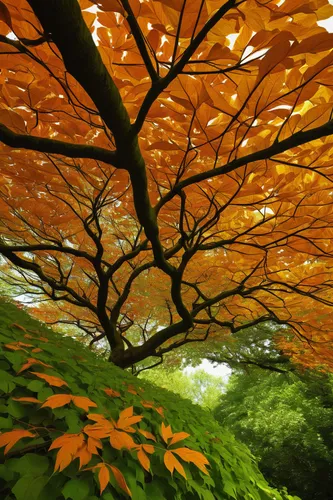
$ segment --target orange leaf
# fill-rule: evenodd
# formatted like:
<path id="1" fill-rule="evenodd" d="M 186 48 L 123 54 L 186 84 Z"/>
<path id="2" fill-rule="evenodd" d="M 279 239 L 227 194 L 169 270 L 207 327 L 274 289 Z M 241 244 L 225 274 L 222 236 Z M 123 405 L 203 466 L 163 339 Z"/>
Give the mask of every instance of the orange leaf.
<path id="1" fill-rule="evenodd" d="M 143 468 L 149 472 L 150 468 L 150 461 L 148 457 L 141 447 L 140 447 L 137 454 L 137 457 L 139 461 Z"/>
<path id="2" fill-rule="evenodd" d="M 85 411 L 89 411 L 89 407 L 97 407 L 97 404 L 90 400 L 89 398 L 81 396 L 72 396 L 72 400 L 75 406 L 85 410 Z"/>
<path id="3" fill-rule="evenodd" d="M 12 323 L 10 326 L 10 327 L 14 327 L 23 331 L 27 332 L 26 328 L 16 323 Z M 1 19 L 1 6 L 2 2 L 0 2 L 0 19 L 2 20 L 4 19 Z"/>
<path id="4" fill-rule="evenodd" d="M 45 381 L 49 383 L 49 385 L 57 387 L 62 387 L 60 386 L 64 385 L 68 386 L 68 384 L 63 380 L 57 377 L 48 375 L 43 373 L 30 371 L 30 372 L 40 378 L 44 379 Z"/>
<path id="5" fill-rule="evenodd" d="M 100 485 L 100 494 L 102 494 L 108 483 L 110 478 L 109 471 L 108 467 L 103 463 L 104 464 L 99 464 L 100 466 L 98 477 Z"/>
<path id="6" fill-rule="evenodd" d="M 148 439 L 150 439 L 156 442 L 156 439 L 154 435 L 148 431 L 142 429 L 138 429 L 138 432 Z"/>
<path id="7" fill-rule="evenodd" d="M 111 422 L 108 420 L 107 420 L 105 416 L 101 414 L 91 413 L 90 413 L 86 416 L 91 420 L 92 420 L 101 424 L 104 424 L 109 423 L 111 426 Z"/>
<path id="8" fill-rule="evenodd" d="M 161 406 L 157 408 L 154 408 L 158 414 L 159 413 L 164 419 L 164 410 L 162 406 Z"/>
<path id="9" fill-rule="evenodd" d="M 44 351 L 40 348 L 35 348 L 30 351 L 36 353 L 42 352 Z"/>
<path id="10" fill-rule="evenodd" d="M 28 359 L 27 363 L 24 364 L 17 373 L 18 374 L 31 367 L 32 365 L 37 364 L 48 368 L 52 368 L 52 366 L 41 361 L 37 359 L 33 358 L 28 358 Z"/>
<path id="11" fill-rule="evenodd" d="M 209 473 L 205 466 L 205 465 L 209 465 L 209 462 L 203 454 L 197 451 L 189 449 L 184 447 L 185 448 L 180 448 L 172 450 L 172 452 L 176 454 L 185 461 L 187 462 L 191 462 L 197 466 L 201 471 L 208 475 L 209 475 Z"/>
<path id="12" fill-rule="evenodd" d="M 70 403 L 72 399 L 72 396 L 67 394 L 57 394 L 49 397 L 46 400 L 43 404 L 42 407 L 49 407 L 53 409 L 58 408 Z"/>
<path id="13" fill-rule="evenodd" d="M 190 436 L 191 435 L 185 432 L 180 432 L 178 433 L 173 434 L 172 438 L 169 444 L 170 445 L 177 443 L 177 442 L 186 438 Z"/>
<path id="14" fill-rule="evenodd" d="M 76 453 L 74 458 L 79 458 L 80 463 L 79 467 L 80 469 L 85 465 L 89 463 L 92 457 L 92 454 L 88 447 L 86 442 L 84 442 L 82 446 L 78 449 L 77 453 Z"/>
<path id="15" fill-rule="evenodd" d="M 168 424 L 167 428 L 164 424 L 164 422 L 162 422 L 161 427 L 161 433 L 162 437 L 166 444 L 168 441 L 173 435 L 171 428 L 170 424 L 169 426 Z"/>
<path id="16" fill-rule="evenodd" d="M 90 453 L 99 455 L 98 454 L 98 448 L 102 449 L 103 447 L 103 446 L 100 440 L 92 437 L 88 437 L 87 444 L 87 448 Z"/>
<path id="17" fill-rule="evenodd" d="M 150 454 L 154 453 L 155 449 L 153 445 L 146 444 L 142 444 L 141 446 L 144 451 Z"/>
<path id="18" fill-rule="evenodd" d="M 262 59 L 259 64 L 258 81 L 265 75 L 269 73 L 272 69 L 285 59 L 287 55 L 290 50 L 290 43 L 286 35 L 286 39 L 282 41 L 278 44 L 271 47 L 266 53 Z"/>
<path id="19" fill-rule="evenodd" d="M 11 28 L 12 28 L 12 23 L 10 14 L 8 9 L 5 4 L 1 1 L 0 2 L 0 21 L 2 21 L 8 26 Z"/>
<path id="20" fill-rule="evenodd" d="M 110 465 L 109 465 L 117 482 L 120 488 L 125 492 L 131 497 L 132 497 L 131 491 L 129 489 L 127 485 L 124 477 L 120 470 L 114 466 Z"/>
<path id="21" fill-rule="evenodd" d="M 3 345 L 8 349 L 16 351 L 16 350 L 20 350 L 27 351 L 23 348 L 26 347 L 33 347 L 33 345 L 24 343 L 22 342 L 16 342 L 12 343 Z"/>
<path id="22" fill-rule="evenodd" d="M 104 388 L 104 392 L 109 396 L 114 397 L 119 397 L 122 395 L 119 392 L 114 390 L 110 388 L 106 388 L 105 390 Z"/>
<path id="23" fill-rule="evenodd" d="M 37 435 L 22 429 L 16 429 L 11 431 L 4 433 L 0 435 L 0 447 L 6 446 L 4 451 L 4 455 L 21 439 L 25 437 L 34 437 Z"/>
<path id="24" fill-rule="evenodd" d="M 133 406 L 128 408 L 127 408 L 120 413 L 119 418 L 117 422 L 116 427 L 127 431 L 128 432 L 136 432 L 134 431 L 136 430 L 131 427 L 130 426 L 142 420 L 143 416 L 133 416 Z"/>
<path id="25" fill-rule="evenodd" d="M 79 449 L 83 446 L 84 440 L 84 435 L 81 433 L 77 434 L 65 434 L 55 439 L 51 445 L 49 451 L 53 449 L 60 448 L 58 452 L 54 469 L 55 472 L 59 470 L 59 473 L 70 464 L 74 459 Z"/>
<path id="26" fill-rule="evenodd" d="M 91 425 L 87 425 L 83 428 L 83 432 L 84 432 L 89 436 L 96 439 L 104 438 L 109 436 L 111 431 L 113 430 L 111 423 L 109 427 L 105 425 L 98 423 Z"/>
<path id="27" fill-rule="evenodd" d="M 32 397 L 28 397 L 14 398 L 15 397 L 11 398 L 15 401 L 23 402 L 40 403 L 42 402 L 36 398 Z"/>
<path id="28" fill-rule="evenodd" d="M 118 450 L 125 448 L 130 449 L 136 447 L 136 445 L 132 437 L 126 433 L 115 429 L 114 429 L 109 432 L 110 438 L 110 443 L 112 447 Z"/>
<path id="29" fill-rule="evenodd" d="M 122 14 L 123 15 L 125 15 L 125 11 L 120 1 L 118 0 L 89 0 L 93 3 L 97 5 L 101 10 L 105 11 L 118 12 Z"/>
<path id="30" fill-rule="evenodd" d="M 173 454 L 171 451 L 166 451 L 165 455 L 164 456 L 164 463 L 167 469 L 173 474 L 174 469 L 175 469 L 186 479 L 187 479 L 185 471 L 182 465 L 181 464 Z"/>
<path id="31" fill-rule="evenodd" d="M 142 406 L 144 406 L 146 408 L 150 408 L 154 409 L 154 404 L 151 402 L 142 400 L 141 402 Z"/>
<path id="32" fill-rule="evenodd" d="M 163 407 L 161 406 L 157 408 L 155 406 L 153 402 L 147 401 L 142 400 L 141 403 L 145 408 L 149 408 L 153 409 L 158 413 L 164 418 Z"/>

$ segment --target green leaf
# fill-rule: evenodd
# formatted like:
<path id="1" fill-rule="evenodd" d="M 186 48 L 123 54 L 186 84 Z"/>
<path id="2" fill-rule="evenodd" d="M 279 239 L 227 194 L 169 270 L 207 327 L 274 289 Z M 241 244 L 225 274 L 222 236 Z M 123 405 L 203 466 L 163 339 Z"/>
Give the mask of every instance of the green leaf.
<path id="1" fill-rule="evenodd" d="M 78 500 L 85 500 L 89 493 L 90 487 L 88 481 L 82 478 L 78 479 L 72 479 L 66 483 L 63 489 L 62 488 L 62 493 L 65 499 Z"/>
<path id="2" fill-rule="evenodd" d="M 40 401 L 44 401 L 50 396 L 54 394 L 53 390 L 49 387 L 47 387 L 43 385 L 43 389 L 41 389 L 38 393 L 37 397 Z"/>
<path id="3" fill-rule="evenodd" d="M 66 424 L 68 425 L 68 433 L 77 433 L 81 431 L 82 427 L 82 423 L 79 417 L 79 415 L 77 411 L 73 410 L 66 410 L 65 417 Z"/>
<path id="4" fill-rule="evenodd" d="M 30 382 L 29 383 L 26 388 L 33 392 L 37 392 L 42 391 L 42 390 L 45 386 L 45 384 L 44 383 L 40 381 L 35 380 Z"/>
<path id="5" fill-rule="evenodd" d="M 132 494 L 132 498 L 136 500 L 147 500 L 147 497 L 144 491 L 139 484 L 137 484 L 134 480 L 134 482 L 129 480 L 128 475 L 126 475 L 126 480 L 129 488 Z"/>
<path id="6" fill-rule="evenodd" d="M 7 343 L 8 343 L 12 340 L 12 336 L 3 334 L 3 332 L 1 332 L 0 335 L 0 342 Z"/>
<path id="7" fill-rule="evenodd" d="M 146 492 L 147 498 L 151 499 L 166 500 L 170 500 L 167 497 L 162 494 L 162 490 L 160 485 L 158 483 L 162 484 L 158 481 L 154 480 L 153 482 L 147 484 L 146 487 Z"/>
<path id="8" fill-rule="evenodd" d="M 11 429 L 13 426 L 12 418 L 10 417 L 6 418 L 0 417 L 0 430 L 9 429 Z"/>
<path id="9" fill-rule="evenodd" d="M 15 383 L 15 378 L 11 374 L 6 371 L 2 370 L 0 370 L 0 390 L 7 394 L 11 392 L 15 389 L 16 384 Z"/>
<path id="10" fill-rule="evenodd" d="M 35 454 L 36 453 L 28 453 L 18 459 L 13 459 L 8 461 L 7 464 L 10 469 L 16 472 L 19 472 L 22 476 L 25 474 L 33 477 L 37 477 L 42 475 L 48 470 L 49 466 L 49 461 L 47 457 Z"/>
<path id="11" fill-rule="evenodd" d="M 10 366 L 6 361 L 2 360 L 0 362 L 0 370 L 3 371 L 8 371 L 10 368 Z"/>
<path id="12" fill-rule="evenodd" d="M 223 487 L 224 485 L 224 492 L 228 494 L 228 495 L 236 500 L 237 500 L 237 495 L 235 490 L 235 486 L 236 486 L 233 482 L 225 481 Z"/>
<path id="13" fill-rule="evenodd" d="M 12 490 L 17 500 L 27 500 L 28 497 L 31 500 L 37 500 L 44 487 L 48 483 L 49 478 L 45 476 L 36 477 L 27 475 L 20 478 L 16 483 Z"/>
<path id="14" fill-rule="evenodd" d="M 17 418 L 21 418 L 27 415 L 33 411 L 35 411 L 27 405 L 23 405 L 18 402 L 14 401 L 11 398 L 8 402 L 8 413 L 14 417 Z"/>
<path id="15" fill-rule="evenodd" d="M 13 366 L 14 371 L 18 371 L 24 362 L 26 358 L 26 353 L 23 354 L 20 350 L 19 352 L 4 352 L 4 355 L 9 361 Z"/>
<path id="16" fill-rule="evenodd" d="M 116 500 L 116 498 L 109 492 L 107 492 L 103 494 L 102 495 L 101 499 L 104 500 Z"/>
<path id="17" fill-rule="evenodd" d="M 0 464 L 0 478 L 4 479 L 8 484 L 12 479 L 13 479 L 14 475 L 13 471 L 10 470 L 7 466 L 8 465 Z"/>

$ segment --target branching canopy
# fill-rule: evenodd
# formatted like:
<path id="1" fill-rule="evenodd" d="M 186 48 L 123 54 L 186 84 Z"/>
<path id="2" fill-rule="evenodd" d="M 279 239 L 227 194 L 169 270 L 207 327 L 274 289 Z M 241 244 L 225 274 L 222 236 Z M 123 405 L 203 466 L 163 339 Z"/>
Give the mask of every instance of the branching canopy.
<path id="1" fill-rule="evenodd" d="M 90 337 L 92 344 L 107 339 L 112 361 L 125 368 L 152 356 L 162 360 L 164 354 L 189 342 L 222 338 L 225 334 L 271 321 L 289 325 L 298 339 L 298 361 L 310 366 L 333 363 L 330 347 L 332 339 L 333 175 L 333 120 L 332 115 L 333 35 L 317 23 L 333 15 L 333 6 L 326 0 L 157 0 L 8 0 L 0 2 L 0 77 L 1 231 L 0 252 L 3 257 L 3 278 L 40 303 L 35 312 L 52 322 L 74 323 Z"/>

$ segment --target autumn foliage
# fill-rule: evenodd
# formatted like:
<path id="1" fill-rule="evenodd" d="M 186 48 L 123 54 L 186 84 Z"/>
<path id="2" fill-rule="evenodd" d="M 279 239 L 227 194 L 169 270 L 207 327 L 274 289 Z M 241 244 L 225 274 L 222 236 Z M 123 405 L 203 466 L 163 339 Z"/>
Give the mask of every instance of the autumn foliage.
<path id="1" fill-rule="evenodd" d="M 292 496 L 270 489 L 258 470 L 248 450 L 221 429 L 208 413 L 174 395 L 135 378 L 99 358 L 70 337 L 63 337 L 51 331 L 11 305 L 0 302 L 0 494 L 4 500 L 24 500 L 29 490 L 29 500 L 95 500 L 100 497 L 107 500 L 131 497 L 136 500 L 214 498 L 252 500 L 293 500 Z M 29 357 L 33 351 L 35 358 Z"/>
<path id="2" fill-rule="evenodd" d="M 333 35 L 317 23 L 333 16 L 333 6 L 326 0 L 38 0 L 4 0 L 0 2 L 0 82 L 1 236 L 2 271 L 6 284 L 18 286 L 32 301 L 42 301 L 34 312 L 51 323 L 75 324 L 89 337 L 92 345 L 107 341 L 111 360 L 120 367 L 130 367 L 152 356 L 159 362 L 164 354 L 189 342 L 221 338 L 227 333 L 269 321 L 290 326 L 301 347 L 283 346 L 292 354 L 297 351 L 297 361 L 308 366 L 333 365 L 330 349 L 332 338 L 332 230 L 333 216 L 332 193 L 332 100 Z M 109 469 L 101 469 L 104 478 Z"/>

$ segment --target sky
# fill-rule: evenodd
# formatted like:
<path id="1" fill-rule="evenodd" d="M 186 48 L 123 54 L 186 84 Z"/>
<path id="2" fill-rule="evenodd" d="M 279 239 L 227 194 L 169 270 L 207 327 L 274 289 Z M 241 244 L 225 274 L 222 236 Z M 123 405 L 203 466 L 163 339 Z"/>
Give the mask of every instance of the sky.
<path id="1" fill-rule="evenodd" d="M 193 373 L 198 370 L 202 369 L 206 372 L 212 375 L 223 378 L 226 383 L 228 379 L 231 374 L 231 369 L 226 365 L 222 364 L 216 365 L 212 363 L 207 360 L 203 360 L 203 362 L 197 367 L 193 368 L 189 367 L 185 368 L 184 373 L 189 374 Z"/>

